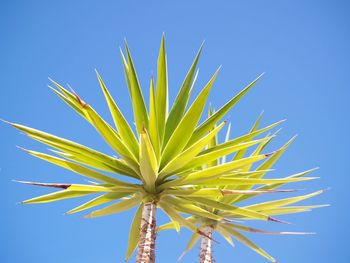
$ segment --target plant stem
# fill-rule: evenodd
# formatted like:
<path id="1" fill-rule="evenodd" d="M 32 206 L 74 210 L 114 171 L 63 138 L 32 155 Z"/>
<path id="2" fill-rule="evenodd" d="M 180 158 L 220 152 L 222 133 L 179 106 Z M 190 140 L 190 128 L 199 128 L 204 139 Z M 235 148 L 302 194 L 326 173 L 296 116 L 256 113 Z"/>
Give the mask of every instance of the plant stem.
<path id="1" fill-rule="evenodd" d="M 145 203 L 142 212 L 142 216 L 141 220 L 138 247 L 138 251 L 136 259 L 136 263 L 155 263 L 155 251 L 156 229 L 156 204 L 153 202 L 149 202 Z"/>
<path id="2" fill-rule="evenodd" d="M 211 263 L 213 262 L 212 247 L 212 241 L 213 227 L 211 226 L 206 226 L 200 230 L 205 234 L 202 236 L 200 245 L 200 249 L 199 262 L 202 263 Z"/>

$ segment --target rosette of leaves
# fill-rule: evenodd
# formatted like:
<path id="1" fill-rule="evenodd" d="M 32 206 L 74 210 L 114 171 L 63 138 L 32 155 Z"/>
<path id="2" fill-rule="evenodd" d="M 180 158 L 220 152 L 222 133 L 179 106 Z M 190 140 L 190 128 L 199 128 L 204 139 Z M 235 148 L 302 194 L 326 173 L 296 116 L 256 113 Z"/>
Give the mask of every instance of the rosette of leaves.
<path id="1" fill-rule="evenodd" d="M 200 231 L 194 232 L 191 237 L 180 259 L 200 241 L 199 263 L 214 263 L 213 250 L 214 233 L 218 234 L 234 247 L 233 239 L 242 243 L 272 262 L 277 262 L 275 258 L 270 255 L 264 250 L 249 239 L 244 233 L 254 233 L 278 235 L 297 235 L 314 234 L 309 232 L 277 232 L 258 229 L 246 225 L 244 221 L 253 219 L 249 216 L 243 215 L 236 213 L 236 209 L 257 212 L 269 216 L 284 215 L 309 211 L 315 208 L 323 207 L 326 205 L 293 205 L 299 202 L 321 194 L 323 190 L 318 191 L 308 194 L 261 202 L 254 202 L 251 204 L 243 204 L 241 202 L 257 196 L 256 191 L 270 191 L 278 189 L 292 182 L 281 182 L 262 185 L 260 180 L 264 180 L 265 177 L 295 138 L 293 138 L 267 158 L 256 164 L 250 163 L 239 168 L 239 175 L 231 172 L 223 174 L 219 177 L 202 181 L 202 185 L 193 188 L 193 192 L 199 191 L 203 188 L 213 188 L 221 189 L 222 192 L 229 191 L 236 191 L 237 195 L 220 196 L 212 199 L 209 201 L 201 196 L 194 196 L 183 194 L 181 198 L 190 201 L 204 209 L 223 218 L 218 220 L 195 215 L 186 218 L 187 221 L 197 226 Z M 223 166 L 228 163 L 242 159 L 259 156 L 264 149 L 274 138 L 278 132 L 272 135 L 268 135 L 256 145 L 254 150 L 247 154 L 247 148 L 243 148 L 235 152 L 230 161 L 227 161 L 229 156 L 220 157 L 202 165 L 201 169 L 205 170 Z M 210 154 L 213 147 L 217 147 L 219 139 L 216 134 L 211 140 L 207 149 L 202 153 L 203 155 Z M 316 168 L 285 177 L 285 179 L 302 178 L 318 168 Z M 256 184 L 237 183 L 236 177 L 244 177 L 256 182 Z M 159 227 L 159 230 L 176 229 L 175 222 L 170 222 Z M 262 115 L 260 115 L 249 132 L 248 134 L 253 134 L 257 131 Z M 231 125 L 229 124 L 226 134 L 224 144 L 231 141 L 229 138 Z M 290 192 L 294 190 L 281 190 L 278 192 Z M 209 118 L 214 114 L 210 109 Z M 238 191 L 242 191 L 241 195 Z"/>
<path id="2" fill-rule="evenodd" d="M 58 97 L 95 128 L 103 140 L 114 150 L 118 157 L 108 155 L 73 141 L 45 132 L 16 123 L 9 123 L 33 139 L 51 147 L 52 154 L 26 150 L 29 154 L 78 174 L 93 181 L 85 184 L 21 182 L 34 185 L 61 189 L 52 193 L 23 201 L 24 204 L 45 203 L 71 198 L 99 194 L 98 198 L 93 196 L 91 200 L 66 212 L 72 214 L 103 205 L 100 209 L 90 212 L 86 217 L 91 218 L 118 213 L 137 207 L 131 226 L 126 256 L 128 260 L 137 246 L 136 262 L 155 262 L 156 212 L 159 207 L 169 216 L 177 229 L 183 226 L 197 233 L 204 234 L 191 221 L 183 219 L 184 214 L 199 216 L 218 221 L 222 220 L 229 215 L 213 213 L 214 206 L 210 209 L 204 209 L 200 203 L 182 197 L 198 197 L 209 206 L 217 198 L 223 196 L 267 193 L 273 190 L 240 190 L 219 188 L 215 185 L 206 187 L 203 182 L 209 180 L 220 181 L 223 175 L 237 185 L 254 185 L 258 183 L 265 185 L 300 181 L 311 179 L 304 177 L 273 179 L 258 179 L 247 177 L 247 173 L 242 174 L 241 168 L 264 159 L 270 155 L 264 153 L 245 158 L 238 158 L 224 164 L 202 169 L 202 165 L 226 155 L 261 143 L 263 139 L 255 139 L 261 134 L 277 126 L 278 122 L 218 145 L 210 145 L 211 140 L 215 137 L 225 124 L 222 118 L 257 81 L 257 78 L 207 119 L 200 122 L 201 115 L 207 103 L 208 96 L 219 71 L 215 72 L 190 105 L 189 101 L 198 73 L 196 69 L 201 50 L 200 48 L 183 82 L 172 107 L 168 109 L 168 83 L 167 60 L 163 36 L 161 43 L 157 66 L 157 78 L 150 80 L 148 108 L 144 99 L 131 54 L 127 45 L 121 55 L 126 81 L 132 104 L 135 128 L 126 119 L 97 71 L 98 81 L 104 95 L 114 123 L 108 123 L 86 102 L 72 89 L 68 89 L 53 81 L 51 88 Z M 226 213 L 253 219 L 277 221 L 266 213 L 247 208 L 237 208 Z"/>

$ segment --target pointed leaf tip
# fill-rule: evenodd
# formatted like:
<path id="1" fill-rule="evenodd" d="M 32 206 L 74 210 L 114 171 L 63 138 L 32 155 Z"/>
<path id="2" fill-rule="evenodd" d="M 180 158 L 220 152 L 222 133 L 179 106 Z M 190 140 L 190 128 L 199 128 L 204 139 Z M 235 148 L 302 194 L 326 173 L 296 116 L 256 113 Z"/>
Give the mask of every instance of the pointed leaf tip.
<path id="1" fill-rule="evenodd" d="M 285 221 L 280 220 L 272 217 L 270 215 L 268 218 L 268 221 L 276 222 L 279 223 L 291 225 L 292 223 Z"/>
<path id="2" fill-rule="evenodd" d="M 287 142 L 289 143 L 294 141 L 298 136 L 298 134 L 296 134 Z"/>
<path id="3" fill-rule="evenodd" d="M 15 182 L 23 184 L 27 184 L 31 185 L 40 186 L 50 187 L 57 188 L 67 189 L 72 185 L 70 184 L 64 184 L 48 183 L 43 183 L 33 182 L 17 180 L 12 180 Z"/>
<path id="4" fill-rule="evenodd" d="M 0 118 L 0 122 L 1 121 L 7 124 L 12 125 L 14 124 L 10 122 Z"/>
<path id="5" fill-rule="evenodd" d="M 20 146 L 16 145 L 16 149 L 17 148 L 28 153 L 30 153 L 30 150 L 24 148 Z"/>
<path id="6" fill-rule="evenodd" d="M 81 98 L 74 90 L 69 84 L 68 86 L 69 88 L 76 98 L 79 103 L 82 107 L 83 108 L 85 108 L 88 104 L 83 100 Z"/>
<path id="7" fill-rule="evenodd" d="M 180 262 L 185 255 L 186 253 L 186 251 L 182 253 L 177 260 L 177 262 Z"/>
<path id="8" fill-rule="evenodd" d="M 119 45 L 119 50 L 121 54 L 122 56 L 123 54 L 122 47 L 120 46 Z"/>

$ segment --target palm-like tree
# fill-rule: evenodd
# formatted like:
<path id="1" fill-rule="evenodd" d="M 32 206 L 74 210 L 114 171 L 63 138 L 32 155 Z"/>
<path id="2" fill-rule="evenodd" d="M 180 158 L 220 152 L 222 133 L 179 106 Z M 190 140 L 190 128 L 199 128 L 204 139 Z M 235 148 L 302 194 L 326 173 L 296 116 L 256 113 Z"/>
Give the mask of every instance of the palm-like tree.
<path id="1" fill-rule="evenodd" d="M 92 125 L 119 157 L 110 156 L 75 142 L 16 123 L 9 123 L 33 139 L 54 148 L 53 155 L 27 150 L 29 154 L 94 180 L 88 184 L 69 184 L 22 182 L 34 185 L 61 188 L 57 192 L 23 201 L 26 204 L 50 202 L 70 198 L 84 196 L 99 193 L 99 196 L 67 212 L 71 214 L 111 202 L 117 201 L 87 215 L 88 218 L 109 215 L 138 207 L 131 226 L 126 259 L 131 256 L 136 247 L 138 247 L 136 263 L 155 262 L 156 216 L 157 208 L 161 208 L 169 217 L 177 229 L 184 226 L 199 234 L 206 235 L 191 222 L 182 217 L 182 213 L 208 218 L 215 221 L 222 220 L 226 217 L 240 216 L 255 219 L 278 221 L 267 214 L 247 208 L 236 208 L 232 211 L 226 211 L 221 215 L 212 212 L 216 207 L 211 205 L 214 199 L 223 196 L 266 193 L 271 190 L 247 190 L 221 189 L 216 187 L 207 187 L 207 181 L 221 181 L 221 175 L 225 174 L 225 179 L 232 180 L 232 185 L 245 185 L 285 183 L 306 180 L 310 178 L 255 179 L 247 177 L 247 173 L 241 173 L 240 168 L 266 158 L 268 153 L 245 158 L 239 158 L 221 165 L 201 169 L 202 165 L 238 150 L 263 142 L 254 138 L 278 125 L 278 122 L 235 139 L 213 146 L 208 145 L 226 123 L 220 121 L 223 117 L 242 96 L 256 83 L 256 79 L 198 126 L 199 121 L 215 79 L 218 73 L 218 69 L 188 108 L 187 105 L 197 77 L 196 69 L 201 50 L 197 54 L 185 78 L 173 105 L 168 114 L 168 84 L 167 61 L 163 36 L 159 53 L 156 84 L 151 78 L 149 106 L 147 110 L 130 51 L 126 43 L 126 53 L 121 52 L 127 85 L 132 102 L 136 132 L 129 124 L 115 102 L 99 74 L 97 76 L 115 125 L 108 123 L 72 89 L 70 91 L 54 81 L 51 89 L 67 104 Z M 203 202 L 209 209 L 202 209 Z M 192 198 L 198 198 L 195 203 Z"/>
<path id="2" fill-rule="evenodd" d="M 215 180 L 206 180 L 205 186 L 201 186 L 197 189 L 215 187 L 227 190 L 243 191 L 243 193 L 235 196 L 222 196 L 208 202 L 195 197 L 185 197 L 190 201 L 195 203 L 199 201 L 200 207 L 224 218 L 223 220 L 215 220 L 195 215 L 186 218 L 187 221 L 198 226 L 202 233 L 194 232 L 191 237 L 181 258 L 200 240 L 200 244 L 199 263 L 209 263 L 214 262 L 212 253 L 213 235 L 215 231 L 220 235 L 232 246 L 234 246 L 232 238 L 236 239 L 267 259 L 273 262 L 277 262 L 273 257 L 242 234 L 241 231 L 254 233 L 282 235 L 288 234 L 292 235 L 313 234 L 309 232 L 275 232 L 257 229 L 242 224 L 242 220 L 250 220 L 251 217 L 228 212 L 233 211 L 237 208 L 258 212 L 270 216 L 281 215 L 293 213 L 298 213 L 325 206 L 326 205 L 309 205 L 289 206 L 293 204 L 315 196 L 322 193 L 322 190 L 307 194 L 248 205 L 240 205 L 239 202 L 255 197 L 256 193 L 249 194 L 247 191 L 255 189 L 252 191 L 273 190 L 281 187 L 289 183 L 276 183 L 263 186 L 256 186 L 248 184 L 241 184 L 231 183 L 234 178 L 228 173 L 223 175 Z M 296 137 L 294 137 L 256 167 L 253 167 L 253 163 L 241 167 L 240 172 L 253 180 L 257 180 L 257 185 L 259 185 L 262 178 L 266 175 Z M 249 158 L 260 155 L 263 150 L 273 139 L 277 135 L 278 131 L 273 136 L 268 135 L 263 139 L 249 155 Z M 206 169 L 224 165 L 228 157 L 224 156 L 203 165 L 201 169 Z M 242 159 L 246 154 L 248 148 L 244 148 L 237 151 L 231 161 Z M 286 179 L 297 178 L 301 178 L 315 170 L 316 168 L 285 177 Z M 260 115 L 251 128 L 248 134 L 253 134 L 257 131 L 262 115 Z M 158 230 L 175 229 L 174 223 L 170 222 L 159 227 Z M 209 148 L 218 146 L 218 135 L 215 135 L 209 144 Z M 230 123 L 226 133 L 225 142 L 229 142 L 230 130 Z M 209 117 L 213 114 L 210 108 Z M 285 190 L 286 193 L 291 190 Z"/>

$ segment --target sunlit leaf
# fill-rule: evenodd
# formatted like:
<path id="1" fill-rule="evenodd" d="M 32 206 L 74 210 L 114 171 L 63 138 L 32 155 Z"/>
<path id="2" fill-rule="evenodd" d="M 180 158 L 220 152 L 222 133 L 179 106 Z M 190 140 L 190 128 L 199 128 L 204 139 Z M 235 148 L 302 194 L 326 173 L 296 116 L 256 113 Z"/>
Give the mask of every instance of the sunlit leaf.
<path id="1" fill-rule="evenodd" d="M 202 46 L 201 46 L 188 72 L 172 107 L 167 120 L 166 125 L 164 142 L 166 143 L 177 126 L 182 118 L 186 108 L 194 84 L 197 77 L 198 71 L 196 75 L 195 72 L 198 62 L 202 50 Z"/>
<path id="2" fill-rule="evenodd" d="M 87 218 L 91 218 L 95 217 L 108 215 L 121 212 L 127 210 L 128 210 L 140 203 L 142 200 L 142 196 L 138 195 L 136 195 L 132 197 L 108 206 L 99 210 L 94 211 L 91 213 L 85 216 Z"/>
<path id="3" fill-rule="evenodd" d="M 71 214 L 83 211 L 99 205 L 101 205 L 112 201 L 117 200 L 124 197 L 132 193 L 130 192 L 124 192 L 120 193 L 110 192 L 112 193 L 107 193 L 101 196 L 99 196 L 85 203 L 66 212 L 66 214 Z"/>
<path id="4" fill-rule="evenodd" d="M 157 71 L 156 94 L 156 99 L 155 101 L 156 105 L 156 109 L 158 129 L 159 139 L 162 146 L 165 130 L 166 121 L 168 113 L 168 79 L 167 64 L 167 60 L 165 48 L 165 44 L 164 33 L 163 35 L 161 45 L 158 58 Z"/>
<path id="5" fill-rule="evenodd" d="M 124 67 L 125 74 L 129 90 L 132 103 L 137 130 L 137 132 L 139 135 L 144 127 L 148 128 L 148 115 L 143 97 L 139 82 L 134 65 L 127 43 L 125 43 L 126 53 L 126 60 L 121 50 L 122 60 Z"/>
<path id="6" fill-rule="evenodd" d="M 112 97 L 109 92 L 99 73 L 96 70 L 96 72 L 100 86 L 104 94 L 107 103 L 115 124 L 116 128 L 117 128 L 122 140 L 124 141 L 129 150 L 131 150 L 134 156 L 138 156 L 138 142 L 130 126 Z"/>
<path id="7" fill-rule="evenodd" d="M 276 259 L 275 259 L 271 256 L 265 251 L 256 245 L 250 240 L 246 237 L 237 231 L 231 228 L 226 228 L 227 231 L 239 241 L 241 242 L 250 248 L 257 253 L 261 255 L 266 258 L 272 262 L 277 263 Z"/>
<path id="8" fill-rule="evenodd" d="M 139 234 L 142 217 L 142 213 L 143 205 L 140 205 L 135 214 L 131 225 L 129 235 L 128 246 L 125 260 L 128 261 L 134 251 L 137 246 L 139 239 Z"/>
<path id="9" fill-rule="evenodd" d="M 209 118 L 205 121 L 195 130 L 188 143 L 188 146 L 192 144 L 201 137 L 209 130 L 213 128 L 216 123 L 238 102 L 256 83 L 261 77 L 263 74 L 259 76 L 252 82 L 241 91 L 218 110 Z"/>
<path id="10" fill-rule="evenodd" d="M 218 69 L 213 76 L 200 93 L 189 109 L 185 114 L 176 128 L 169 139 L 163 151 L 162 156 L 160 168 L 164 168 L 165 164 L 182 151 L 186 145 L 194 130 L 202 113 L 207 99 L 210 91 L 218 73 Z"/>

